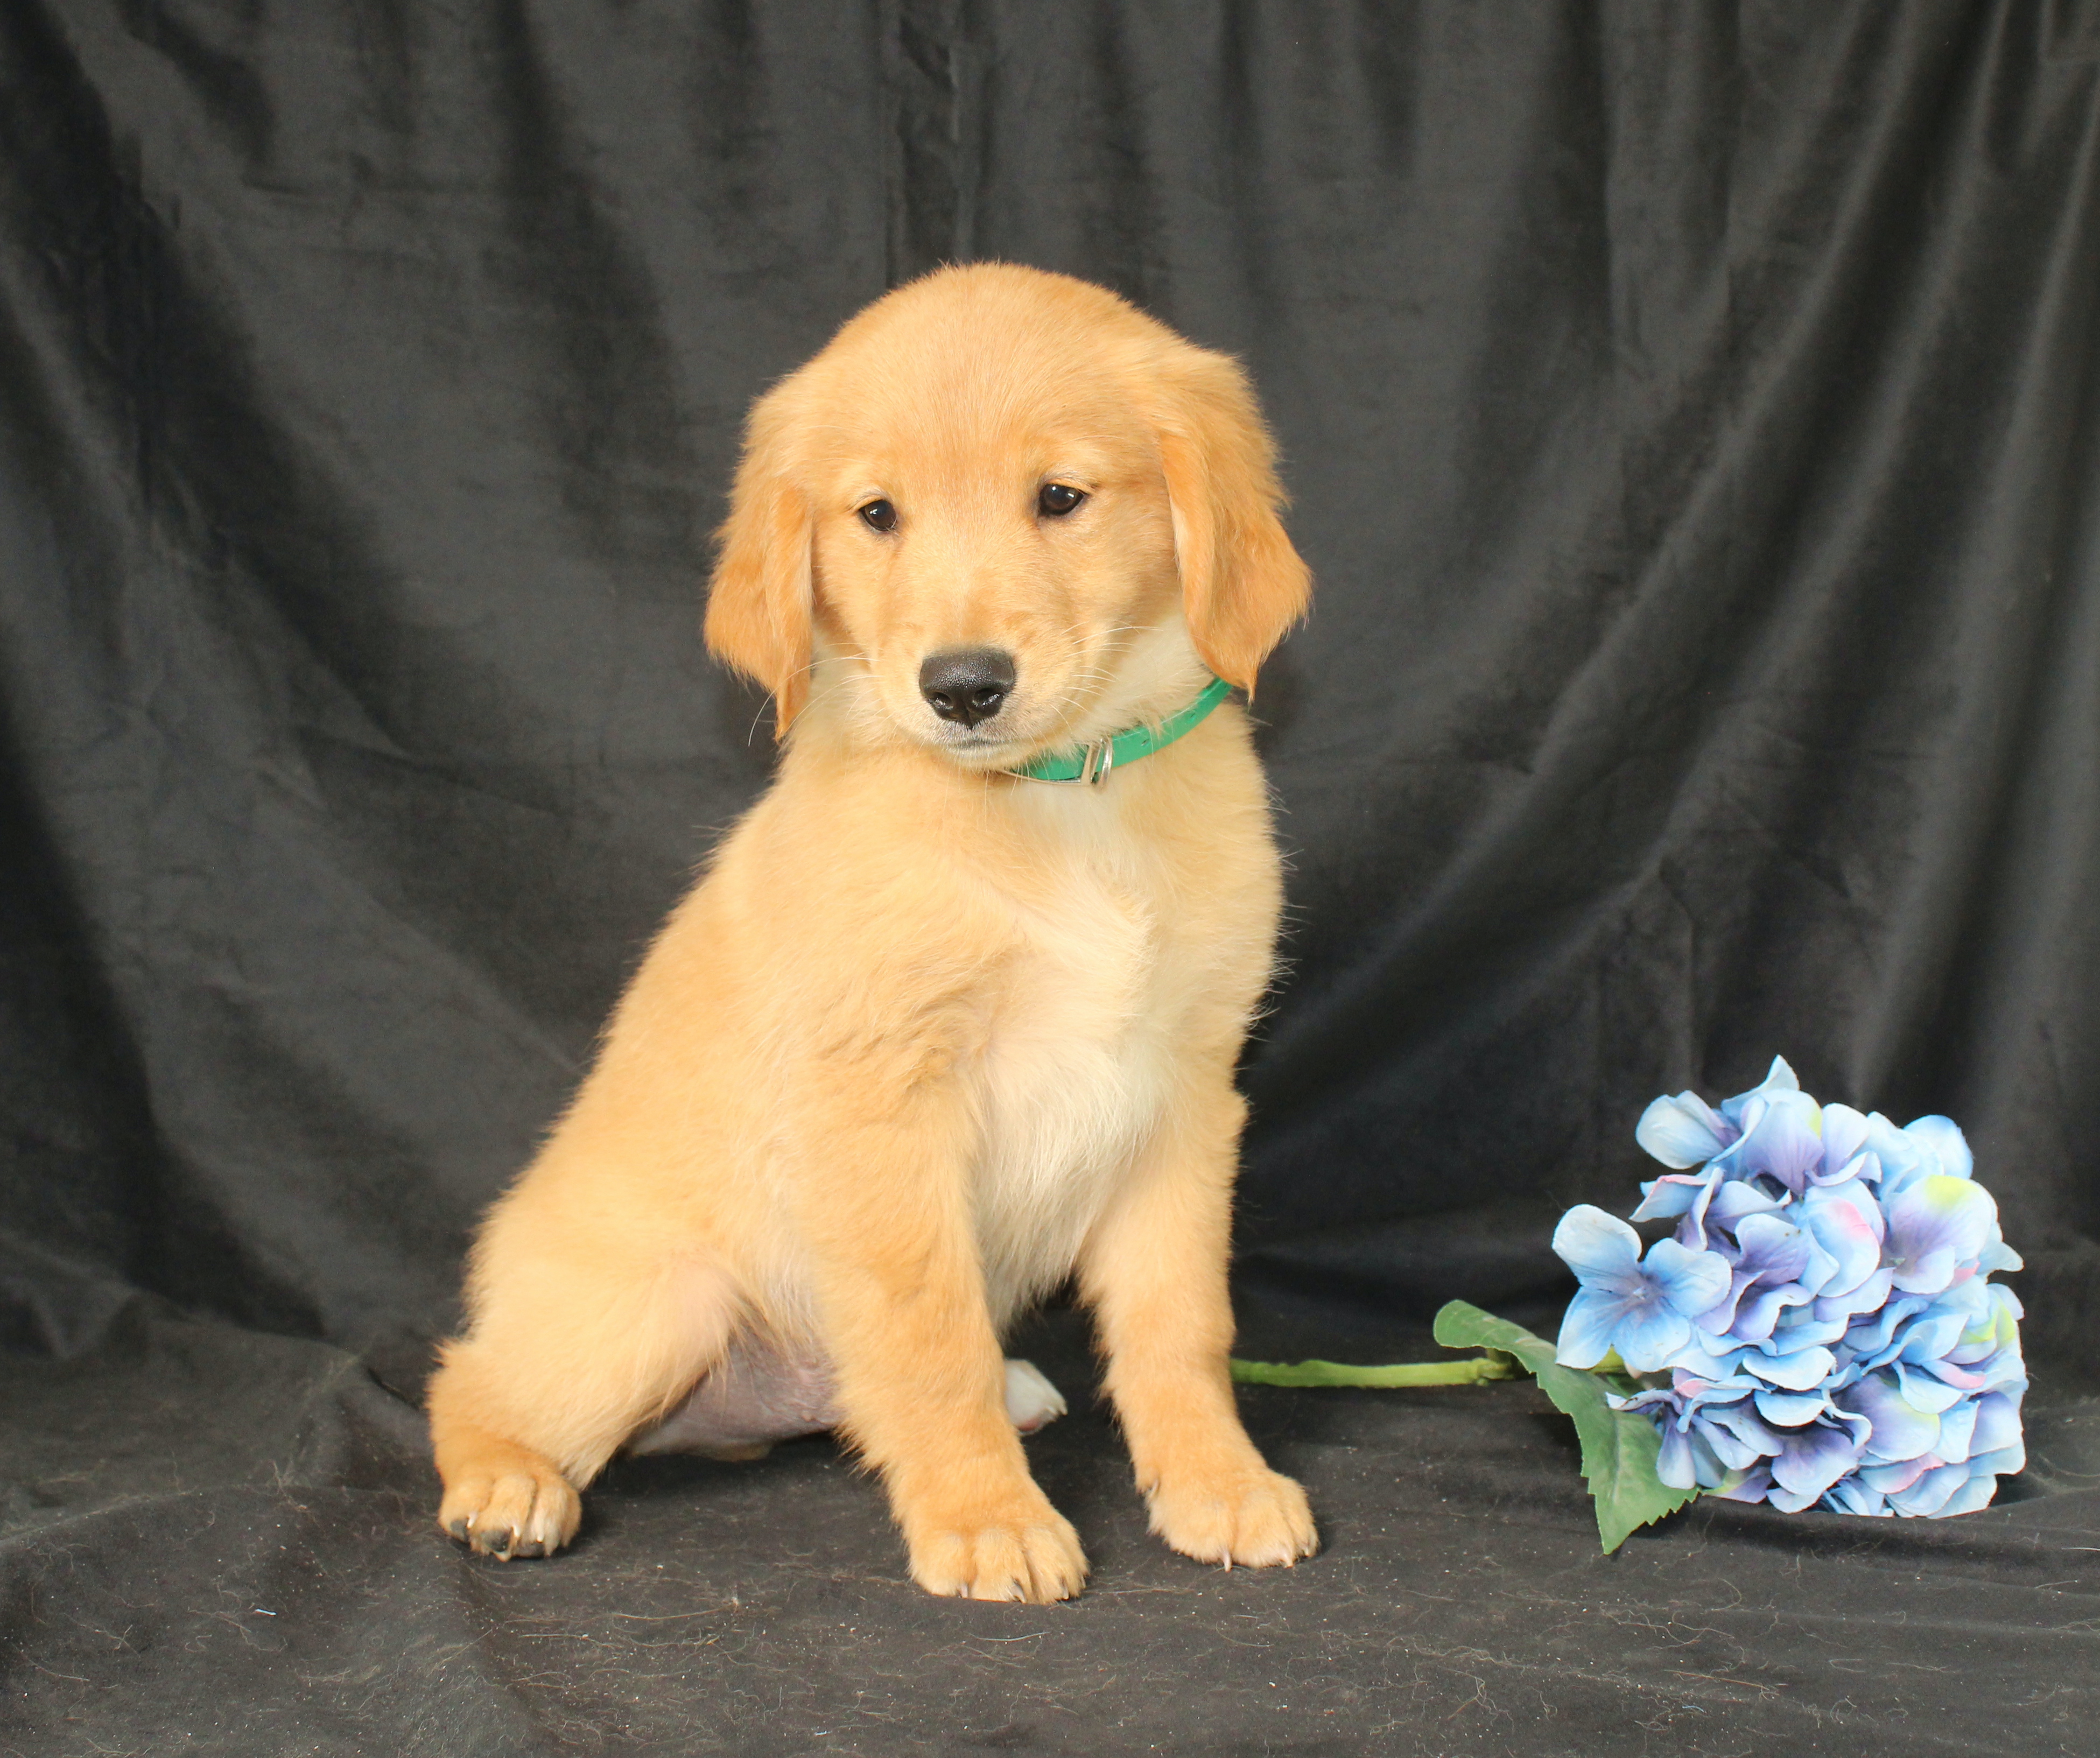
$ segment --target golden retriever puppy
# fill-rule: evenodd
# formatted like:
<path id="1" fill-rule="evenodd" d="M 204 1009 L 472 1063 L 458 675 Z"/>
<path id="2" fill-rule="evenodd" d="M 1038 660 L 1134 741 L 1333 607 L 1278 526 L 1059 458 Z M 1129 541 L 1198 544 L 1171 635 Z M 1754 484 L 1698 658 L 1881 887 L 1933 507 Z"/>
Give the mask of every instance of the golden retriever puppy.
<path id="1" fill-rule="evenodd" d="M 1220 680 L 1243 688 L 1308 601 L 1308 575 L 1280 525 L 1272 447 L 1243 372 L 1093 285 L 1012 266 L 944 269 L 881 298 L 754 408 L 705 625 L 713 651 L 773 692 L 785 747 L 777 778 L 669 919 L 614 1015 L 592 1072 L 535 1161 L 489 1214 L 471 1258 L 467 1334 L 447 1346 L 429 1399 L 445 1528 L 485 1554 L 543 1555 L 573 1536 L 581 1488 L 623 1445 L 752 1452 L 777 1435 L 835 1426 L 881 1476 L 917 1582 L 935 1593 L 1043 1602 L 1073 1595 L 1087 1572 L 1078 1538 L 1031 1479 L 1017 1432 L 1056 1396 L 1021 1369 L 1011 1414 L 1000 1333 L 1027 1303 L 1072 1278 L 1096 1320 L 1106 1377 L 1157 1534 L 1192 1558 L 1286 1565 L 1316 1548 L 1307 1499 L 1247 1439 L 1229 1380 L 1228 1222 L 1244 1110 L 1233 1065 L 1271 972 L 1282 890 L 1263 783 L 1245 717 Z"/>

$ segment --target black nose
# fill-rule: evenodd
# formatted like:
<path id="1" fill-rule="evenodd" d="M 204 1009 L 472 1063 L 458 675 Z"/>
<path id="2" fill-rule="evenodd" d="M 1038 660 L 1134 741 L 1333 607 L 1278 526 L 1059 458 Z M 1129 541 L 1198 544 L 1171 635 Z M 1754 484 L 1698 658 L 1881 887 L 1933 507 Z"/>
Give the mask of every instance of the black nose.
<path id="1" fill-rule="evenodd" d="M 999 649 L 982 648 L 934 653 L 923 663 L 919 678 L 922 694 L 939 717 L 968 727 L 997 716 L 1013 686 L 1016 675 L 1012 655 Z"/>

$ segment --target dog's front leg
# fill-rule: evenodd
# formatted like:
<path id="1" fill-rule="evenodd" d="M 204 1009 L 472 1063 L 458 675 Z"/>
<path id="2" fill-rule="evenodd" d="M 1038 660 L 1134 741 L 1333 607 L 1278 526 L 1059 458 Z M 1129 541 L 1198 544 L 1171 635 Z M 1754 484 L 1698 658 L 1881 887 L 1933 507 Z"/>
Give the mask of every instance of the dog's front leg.
<path id="1" fill-rule="evenodd" d="M 990 1316 L 969 1202 L 968 1174 L 975 1135 L 968 1105 L 948 1079 L 913 1080 L 901 1100 L 880 1102 L 871 1117 L 836 1099 L 810 1107 L 823 1126 L 799 1143 L 800 1227 L 811 1249 L 814 1293 L 836 1377 L 841 1429 L 884 1479 L 917 1583 L 935 1594 L 1043 1602 L 1071 1597 L 1083 1584 L 1087 1566 L 1075 1534 L 1032 1480 L 1005 1403 L 1005 1365 Z"/>
<path id="2" fill-rule="evenodd" d="M 1083 1289 L 1096 1315 L 1108 1362 L 1106 1381 L 1132 1451 L 1138 1486 L 1149 1501 L 1152 1528 L 1172 1548 L 1198 1560 L 1256 1566 L 1289 1564 L 1317 1549 L 1317 1537 L 1306 1497 L 1297 1483 L 1269 1469 L 1246 1434 L 1238 1416 L 1228 1365 L 1233 1327 L 1228 1285 L 1231 1193 L 1245 1104 L 1222 1074 L 1202 1091 L 1186 1095 L 1171 1111 L 1088 1240 L 1080 1264 Z"/>

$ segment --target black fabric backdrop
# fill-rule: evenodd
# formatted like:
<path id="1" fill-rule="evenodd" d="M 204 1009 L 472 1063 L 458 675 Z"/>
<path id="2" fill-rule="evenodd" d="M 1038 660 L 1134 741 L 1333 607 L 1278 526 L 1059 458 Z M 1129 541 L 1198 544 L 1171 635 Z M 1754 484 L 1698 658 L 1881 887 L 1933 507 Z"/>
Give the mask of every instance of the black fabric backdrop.
<path id="1" fill-rule="evenodd" d="M 2091 1396 L 2100 1261 L 2100 4 L 1093 4 L 955 0 L 739 4 L 15 0 L 0 8 L 0 1609 L 7 1751 L 514 1752 L 576 1749 L 1439 1751 L 2083 1751 L 2100 1703 L 2100 1407 Z M 1317 610 L 1264 675 L 1259 710 L 1292 868 L 1291 969 L 1244 1072 L 1254 1105 L 1240 1236 L 1249 1347 L 1329 1354 L 1401 1348 L 1454 1294 L 1546 1326 L 1568 1287 L 1545 1242 L 1568 1202 L 1632 1203 L 1639 1108 L 1663 1090 L 1738 1090 L 1782 1051 L 1821 1098 L 1962 1122 L 2027 1271 L 2036 1465 L 2003 1509 L 1932 1528 L 1701 1508 L 1599 1561 L 1565 1439 L 1527 1389 L 1399 1396 L 1249 1394 L 1250 1421 L 1321 1505 L 1330 1550 L 1290 1577 L 1207 1576 L 1147 1542 L 1105 1417 L 1084 1409 L 1034 1445 L 1099 1565 L 1086 1598 L 1029 1615 L 915 1598 L 871 1492 L 819 1442 L 739 1473 L 681 1461 L 618 1467 L 576 1552 L 504 1573 L 435 1537 L 412 1396 L 473 1221 L 562 1100 L 645 938 L 770 762 L 761 705 L 704 659 L 698 597 L 745 405 L 869 298 L 944 258 L 1014 259 L 1101 280 L 1252 368 L 1282 442 Z M 1083 1386 L 1077 1321 L 1061 1315 L 1029 1345 Z"/>

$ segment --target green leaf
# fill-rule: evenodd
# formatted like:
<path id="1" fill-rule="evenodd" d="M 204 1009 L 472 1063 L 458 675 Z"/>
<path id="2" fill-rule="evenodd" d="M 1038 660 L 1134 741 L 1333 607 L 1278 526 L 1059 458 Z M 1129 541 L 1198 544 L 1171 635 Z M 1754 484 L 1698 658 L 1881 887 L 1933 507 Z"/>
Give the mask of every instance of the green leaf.
<path id="1" fill-rule="evenodd" d="M 1436 1342 L 1452 1348 L 1473 1347 L 1493 1349 L 1515 1358 L 1533 1373 L 1555 1364 L 1555 1346 L 1518 1326 L 1462 1301 L 1453 1301 L 1440 1309 L 1433 1321 L 1433 1333 Z"/>
<path id="2" fill-rule="evenodd" d="M 1476 1383 L 1515 1378 L 1519 1368 L 1505 1355 L 1497 1353 L 1469 1360 L 1361 1366 L 1312 1359 L 1290 1364 L 1233 1359 L 1229 1365 L 1235 1382 L 1284 1386 L 1390 1388 Z"/>
<path id="3" fill-rule="evenodd" d="M 1555 1364 L 1554 1345 L 1464 1302 L 1453 1302 L 1440 1311 L 1434 1323 L 1435 1339 L 1448 1346 L 1493 1348 L 1514 1357 L 1533 1372 L 1546 1397 L 1574 1421 L 1582 1452 L 1582 1468 L 1593 1498 L 1602 1547 L 1607 1553 L 1615 1551 L 1631 1531 L 1683 1506 L 1696 1496 L 1696 1489 L 1677 1490 L 1661 1483 L 1656 1473 L 1661 1438 L 1653 1423 L 1639 1412 L 1614 1412 L 1604 1400 L 1608 1390 L 1624 1396 L 1638 1389 L 1638 1382 L 1626 1376 L 1566 1368 Z"/>

